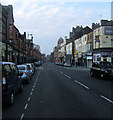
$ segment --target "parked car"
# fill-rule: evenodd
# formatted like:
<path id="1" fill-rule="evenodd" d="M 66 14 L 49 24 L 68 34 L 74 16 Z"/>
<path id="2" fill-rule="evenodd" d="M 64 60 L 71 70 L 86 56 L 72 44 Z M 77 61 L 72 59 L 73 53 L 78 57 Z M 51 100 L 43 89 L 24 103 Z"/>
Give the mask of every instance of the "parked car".
<path id="1" fill-rule="evenodd" d="M 35 71 L 35 70 L 32 63 L 25 63 L 25 65 L 27 65 L 30 69 L 31 75 L 33 75 Z"/>
<path id="2" fill-rule="evenodd" d="M 0 64 L 2 67 L 2 99 L 3 103 L 7 103 L 6 102 L 11 105 L 14 103 L 14 97 L 17 92 L 18 91 L 22 91 L 23 89 L 23 85 L 22 80 L 20 75 L 19 77 L 19 72 L 17 67 L 15 63 L 9 62 L 0 62 Z"/>
<path id="3" fill-rule="evenodd" d="M 23 82 L 31 83 L 30 82 L 32 73 L 30 72 L 30 68 L 26 65 L 17 65 L 18 69 L 19 69 L 19 73 L 21 76 Z"/>
<path id="4" fill-rule="evenodd" d="M 100 62 L 94 62 L 91 69 L 90 68 L 90 73 L 92 77 L 99 77 L 104 78 L 106 76 L 110 76 L 112 72 L 111 67 L 111 63 L 109 62 L 102 61 Z"/>

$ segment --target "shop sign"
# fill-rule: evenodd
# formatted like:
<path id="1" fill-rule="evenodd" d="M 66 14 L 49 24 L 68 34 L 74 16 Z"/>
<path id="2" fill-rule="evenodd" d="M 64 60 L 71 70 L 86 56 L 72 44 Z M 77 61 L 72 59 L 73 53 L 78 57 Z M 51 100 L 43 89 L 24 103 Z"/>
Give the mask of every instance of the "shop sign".
<path id="1" fill-rule="evenodd" d="M 80 53 L 78 57 L 79 58 L 81 58 L 82 57 Z"/>
<path id="2" fill-rule="evenodd" d="M 74 55 L 75 58 L 77 58 L 77 55 Z"/>
<path id="3" fill-rule="evenodd" d="M 105 27 L 104 30 L 105 35 L 113 35 L 113 28 L 111 28 Z"/>
<path id="4" fill-rule="evenodd" d="M 92 58 L 92 56 L 86 56 L 88 57 L 86 58 L 91 60 Z"/>
<path id="5" fill-rule="evenodd" d="M 101 56 L 104 57 L 110 57 L 110 52 L 101 52 Z"/>
<path id="6" fill-rule="evenodd" d="M 86 54 L 88 55 L 86 56 L 91 56 L 92 54 L 92 52 L 90 52 Z"/>

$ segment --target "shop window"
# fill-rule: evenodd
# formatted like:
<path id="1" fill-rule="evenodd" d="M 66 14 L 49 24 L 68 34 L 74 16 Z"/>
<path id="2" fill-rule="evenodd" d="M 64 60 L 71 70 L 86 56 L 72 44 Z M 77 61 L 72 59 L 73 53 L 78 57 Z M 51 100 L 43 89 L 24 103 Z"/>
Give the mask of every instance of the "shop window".
<path id="1" fill-rule="evenodd" d="M 99 56 L 97 56 L 97 61 L 101 61 L 101 57 Z"/>
<path id="2" fill-rule="evenodd" d="M 98 29 L 98 35 L 100 35 L 100 29 Z"/>

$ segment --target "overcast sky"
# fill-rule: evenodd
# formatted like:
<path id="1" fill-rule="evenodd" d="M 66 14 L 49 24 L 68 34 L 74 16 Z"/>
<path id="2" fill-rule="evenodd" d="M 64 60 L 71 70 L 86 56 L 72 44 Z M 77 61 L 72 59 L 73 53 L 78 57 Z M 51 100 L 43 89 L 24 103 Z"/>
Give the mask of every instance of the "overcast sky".
<path id="1" fill-rule="evenodd" d="M 73 2 L 75 0 L 71 0 L 72 2 L 71 2 L 64 0 L 64 2 L 61 2 L 58 0 L 59 2 L 51 2 L 51 0 L 45 0 L 46 1 L 45 3 L 44 0 L 42 0 L 40 0 L 44 2 L 40 2 L 36 0 L 0 0 L 3 6 L 4 5 L 9 5 L 9 4 L 13 5 L 13 9 L 14 15 L 15 25 L 19 30 L 22 35 L 24 33 L 22 32 L 27 32 L 27 34 L 31 34 L 32 32 L 34 39 L 34 43 L 39 44 L 41 49 L 41 53 L 43 53 L 48 54 L 52 52 L 54 47 L 57 45 L 57 41 L 60 37 L 64 38 L 65 36 L 69 36 L 69 32 L 71 32 L 72 28 L 72 27 L 76 27 L 76 25 L 90 26 L 92 25 L 92 23 L 98 22 L 96 23 L 100 22 L 100 19 L 111 19 L 111 4 L 110 0 L 108 0 L 101 2 Z M 101 1 L 103 0 L 99 0 Z"/>

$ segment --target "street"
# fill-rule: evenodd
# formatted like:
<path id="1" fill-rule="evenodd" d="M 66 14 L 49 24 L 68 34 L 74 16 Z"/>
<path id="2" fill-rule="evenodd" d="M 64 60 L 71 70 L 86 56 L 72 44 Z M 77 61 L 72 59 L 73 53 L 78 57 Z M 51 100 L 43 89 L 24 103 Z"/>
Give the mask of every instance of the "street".
<path id="1" fill-rule="evenodd" d="M 3 110 L 2 112 L 3 118 L 17 118 L 21 120 L 25 118 L 85 118 L 111 118 L 113 117 L 112 112 L 113 114 L 113 81 L 109 78 L 104 79 L 96 78 L 91 77 L 91 76 L 88 69 L 83 69 L 80 67 L 72 67 L 74 68 L 55 65 L 54 63 L 45 63 L 41 66 L 36 68 L 36 71 L 32 79 L 30 84 L 25 84 L 24 86 L 23 93 L 18 93 L 15 97 L 15 102 L 13 106 L 7 106 L 3 105 Z"/>

